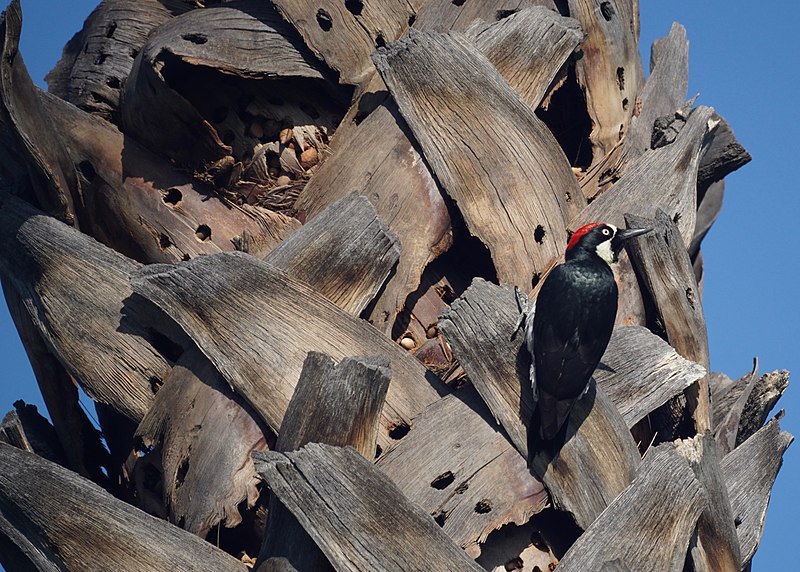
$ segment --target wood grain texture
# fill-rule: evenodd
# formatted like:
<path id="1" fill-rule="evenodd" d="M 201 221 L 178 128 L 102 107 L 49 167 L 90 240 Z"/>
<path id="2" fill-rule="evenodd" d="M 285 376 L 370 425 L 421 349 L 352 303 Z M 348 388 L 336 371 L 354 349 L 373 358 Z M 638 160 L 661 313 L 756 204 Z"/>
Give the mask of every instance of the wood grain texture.
<path id="1" fill-rule="evenodd" d="M 465 33 L 528 105 L 532 109 L 537 109 L 557 73 L 584 37 L 578 22 L 571 18 L 566 18 L 549 9 L 542 7 L 532 7 L 515 13 L 494 23 L 476 21 Z M 569 205 L 576 206 L 576 202 Z"/>
<path id="2" fill-rule="evenodd" d="M 483 570 L 453 543 L 429 515 L 408 500 L 391 480 L 351 448 L 339 448 L 313 443 L 296 452 L 283 454 L 274 452 L 255 456 L 256 467 L 270 488 L 303 525 L 337 570 L 385 570 L 389 571 L 418 570 Z"/>
<path id="3" fill-rule="evenodd" d="M 395 40 L 402 36 L 416 15 L 417 0 L 376 0 L 346 3 L 334 0 L 324 0 L 314 3 L 309 3 L 302 0 L 274 0 L 273 3 L 287 21 L 294 25 L 307 45 L 334 70 L 338 71 L 341 83 L 358 84 L 366 79 L 373 68 L 370 57 L 376 47 Z"/>
<path id="4" fill-rule="evenodd" d="M 523 524 L 547 506 L 547 495 L 541 483 L 530 473 L 525 461 L 501 432 L 485 405 L 471 387 L 466 387 L 431 405 L 416 418 L 410 432 L 378 460 L 377 466 L 391 478 L 407 498 L 433 516 L 452 540 L 465 549 L 470 556 L 477 557 L 481 552 L 481 545 L 492 531 L 508 523 Z"/>
<path id="5" fill-rule="evenodd" d="M 592 123 L 590 138 L 592 145 L 592 163 L 598 162 L 616 146 L 626 132 L 644 76 L 638 49 L 638 35 L 633 24 L 638 18 L 638 2 L 630 0 L 568 0 L 569 15 L 578 20 L 587 37 L 581 46 L 583 56 L 575 62 L 577 80 L 585 95 L 588 113 Z"/>
<path id="6" fill-rule="evenodd" d="M 153 405 L 136 429 L 139 456 L 132 475 L 140 508 L 168 519 L 172 523 L 202 538 L 214 527 L 221 523 L 231 529 L 242 521 L 238 506 L 243 503 L 248 508 L 253 507 L 260 494 L 256 487 L 259 480 L 250 457 L 251 452 L 267 449 L 266 440 L 255 414 L 239 396 L 233 395 L 227 383 L 198 349 L 190 348 L 179 358 L 156 395 Z M 152 474 L 161 474 L 161 480 L 155 483 Z"/>
<path id="7" fill-rule="evenodd" d="M 576 229 L 587 222 L 603 221 L 624 227 L 624 214 L 629 213 L 652 217 L 658 208 L 675 218 L 685 245 L 689 244 L 695 229 L 697 193 L 697 168 L 709 128 L 712 109 L 701 106 L 692 111 L 674 142 L 645 153 L 632 163 L 612 188 L 598 197 L 570 222 L 569 228 Z"/>
<path id="8" fill-rule="evenodd" d="M 567 194 L 574 200 L 579 195 L 576 181 L 556 140 L 534 113 L 509 86 L 492 64 L 467 39 L 454 35 L 446 36 L 412 31 L 405 38 L 375 53 L 376 64 L 439 181 L 458 207 L 470 232 L 487 245 L 501 281 L 528 288 L 534 273 L 542 271 L 550 261 L 558 256 L 566 238 L 563 228 Z"/>
<path id="9" fill-rule="evenodd" d="M 114 497 L 96 485 L 65 468 L 0 442 L 0 506 L 3 516 L 0 520 L 2 531 L 39 570 L 73 570 L 100 571 L 113 569 L 131 571 L 195 570 L 246 571 L 244 565 L 208 543 L 161 520 L 151 516 Z"/>
<path id="10" fill-rule="evenodd" d="M 700 296 L 695 279 L 693 269 L 677 226 L 667 214 L 659 210 L 654 220 L 626 214 L 626 222 L 633 228 L 653 228 L 652 232 L 631 243 L 627 247 L 637 274 L 655 308 L 670 344 L 682 356 L 698 363 L 709 369 L 708 337 Z M 698 432 L 703 433 L 711 429 L 711 410 L 708 378 L 704 377 L 686 391 L 687 402 Z"/>
<path id="11" fill-rule="evenodd" d="M 401 424 L 409 424 L 412 418 L 439 397 L 439 391 L 444 392 L 443 384 L 414 359 L 368 324 L 351 316 L 301 283 L 268 264 L 243 253 L 224 253 L 219 255 L 202 257 L 174 267 L 154 267 L 144 270 L 132 279 L 133 288 L 161 308 L 186 331 L 238 393 L 242 394 L 272 430 L 277 433 L 301 370 L 303 361 L 309 351 L 320 351 L 338 359 L 357 353 L 364 355 L 384 354 L 390 359 L 394 378 L 388 393 L 379 440 L 383 447 L 389 445 L 388 431 Z"/>
<path id="12" fill-rule="evenodd" d="M 306 283 L 344 310 L 354 315 L 359 315 L 379 292 L 401 255 L 399 241 L 380 218 L 369 200 L 354 192 L 334 203 L 292 235 L 266 257 L 266 261 L 282 269 L 295 278 Z"/>
<path id="13" fill-rule="evenodd" d="M 329 356 L 311 351 L 305 360 L 299 380 L 283 421 L 275 448 L 279 452 L 295 451 L 312 442 L 336 446 L 353 446 L 357 452 L 371 462 L 375 456 L 376 440 L 381 412 L 389 385 L 391 373 L 388 360 L 380 356 L 346 358 L 336 365 Z M 268 523 L 258 561 L 263 562 L 271 558 L 284 557 L 298 570 L 322 570 L 331 569 L 330 563 L 298 521 L 274 495 L 270 499 Z"/>
<path id="14" fill-rule="evenodd" d="M 144 323 L 137 320 L 137 303 L 127 298 L 133 293 L 127 279 L 140 265 L 53 218 L 48 217 L 11 195 L 0 193 L 0 270 L 15 288 L 44 341 L 65 368 L 94 400 L 107 404 L 133 421 L 141 419 L 153 402 L 153 380 L 162 380 L 169 372 L 170 362 L 154 348 L 155 339 Z"/>
<path id="15" fill-rule="evenodd" d="M 479 2 L 443 0 L 426 0 L 419 9 L 414 28 L 433 32 L 445 33 L 452 31 L 465 31 L 477 21 L 490 23 L 501 20 L 517 12 L 533 7 L 541 6 L 557 12 L 554 0 L 483 0 Z"/>
<path id="16" fill-rule="evenodd" d="M 677 454 L 671 444 L 664 444 L 649 451 L 643 459 L 633 483 L 615 499 L 584 534 L 572 546 L 559 563 L 559 571 L 564 572 L 600 569 L 607 563 L 617 560 L 631 570 L 657 570 L 679 572 L 683 569 L 688 545 L 698 519 L 706 503 L 701 486 L 684 459 Z"/>
<path id="17" fill-rule="evenodd" d="M 794 439 L 792 435 L 781 430 L 777 419 L 773 419 L 741 445 L 723 458 L 720 465 L 727 487 L 734 516 L 738 523 L 737 530 L 742 556 L 741 568 L 745 569 L 759 545 L 762 534 L 772 487 L 782 463 L 782 456 Z"/>
<path id="18" fill-rule="evenodd" d="M 703 154 L 698 169 L 698 189 L 701 193 L 710 185 L 721 180 L 726 176 L 751 161 L 752 157 L 736 138 L 731 127 L 724 118 L 714 113 L 712 119 L 720 122 L 718 126 L 714 131 L 712 140 Z"/>
<path id="19" fill-rule="evenodd" d="M 19 0 L 13 0 L 0 17 L 0 124 L 10 130 L 13 143 L 13 150 L 4 149 L 4 153 L 18 154 L 27 167 L 27 172 L 14 173 L 18 176 L 29 178 L 33 191 L 33 202 L 46 212 L 69 224 L 77 224 L 74 202 L 79 195 L 79 185 L 75 169 L 69 160 L 63 142 L 52 128 L 37 96 L 37 89 L 30 78 L 19 50 L 22 16 Z M 6 136 L 1 140 L 6 143 Z"/>
<path id="20" fill-rule="evenodd" d="M 84 23 L 82 28 L 66 45 L 60 60 L 45 77 L 49 92 L 88 112 L 116 123 L 122 87 L 131 70 L 136 55 L 141 49 L 151 31 L 172 17 L 180 7 L 179 2 L 162 2 L 158 0 L 144 0 L 134 3 L 123 0 L 104 0 L 93 10 Z M 191 9 L 188 4 L 183 4 L 183 10 Z"/>

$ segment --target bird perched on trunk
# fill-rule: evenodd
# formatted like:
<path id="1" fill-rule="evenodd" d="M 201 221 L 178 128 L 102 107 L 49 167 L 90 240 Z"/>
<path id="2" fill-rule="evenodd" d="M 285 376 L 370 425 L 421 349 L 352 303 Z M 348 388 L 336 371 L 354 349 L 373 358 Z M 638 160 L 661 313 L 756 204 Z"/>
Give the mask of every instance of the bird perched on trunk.
<path id="1" fill-rule="evenodd" d="M 535 408 L 529 432 L 544 443 L 553 443 L 556 437 L 564 434 L 565 423 L 576 401 L 586 393 L 592 375 L 607 347 L 613 330 L 618 304 L 618 290 L 611 267 L 629 239 L 647 233 L 650 229 L 617 229 L 614 225 L 603 223 L 591 223 L 581 227 L 570 237 L 566 250 L 564 263 L 557 266 L 548 274 L 537 296 L 533 320 L 527 320 L 525 326 L 525 343 L 532 356 L 531 379 Z"/>

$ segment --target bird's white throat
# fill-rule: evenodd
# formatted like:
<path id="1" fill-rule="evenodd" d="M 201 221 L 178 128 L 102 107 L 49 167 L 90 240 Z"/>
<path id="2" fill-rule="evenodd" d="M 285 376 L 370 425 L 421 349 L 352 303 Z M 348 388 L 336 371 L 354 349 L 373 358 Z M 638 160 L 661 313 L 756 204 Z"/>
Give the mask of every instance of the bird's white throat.
<path id="1" fill-rule="evenodd" d="M 606 240 L 599 244 L 596 248 L 596 252 L 599 257 L 605 261 L 610 265 L 614 262 L 614 258 L 611 246 L 611 240 Z"/>

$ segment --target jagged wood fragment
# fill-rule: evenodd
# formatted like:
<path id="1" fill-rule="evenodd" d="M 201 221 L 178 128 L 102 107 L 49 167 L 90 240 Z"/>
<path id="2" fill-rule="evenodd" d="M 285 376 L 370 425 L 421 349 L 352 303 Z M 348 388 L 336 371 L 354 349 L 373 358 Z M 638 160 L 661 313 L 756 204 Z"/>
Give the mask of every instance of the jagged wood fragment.
<path id="1" fill-rule="evenodd" d="M 409 423 L 414 416 L 440 397 L 437 391 L 444 391 L 442 384 L 412 357 L 369 325 L 351 316 L 303 284 L 267 263 L 241 253 L 225 253 L 198 258 L 175 267 L 153 267 L 145 269 L 131 280 L 135 291 L 149 299 L 167 313 L 197 344 L 238 393 L 242 394 L 272 430 L 277 433 L 307 353 L 312 350 L 321 351 L 338 360 L 354 353 L 366 355 L 385 354 L 391 361 L 393 377 L 383 414 L 379 441 L 384 447 L 390 443 L 387 433 L 396 426 Z"/>
<path id="2" fill-rule="evenodd" d="M 465 37 L 417 32 L 412 28 L 406 38 L 379 50 L 375 56 L 376 65 L 423 150 L 426 159 L 446 191 L 457 204 L 471 233 L 487 245 L 501 281 L 528 287 L 534 273 L 542 271 L 558 254 L 566 236 L 563 230 L 567 194 L 574 200 L 579 196 L 576 181 L 556 140 L 534 113 L 509 86 L 492 64 Z"/>
<path id="3" fill-rule="evenodd" d="M 93 483 L 62 467 L 29 453 L 0 442 L 0 505 L 3 515 L 0 519 L 0 532 L 11 540 L 38 570 L 211 570 L 244 572 L 246 568 L 242 563 L 206 542 L 164 521 L 149 515 L 114 497 Z"/>
<path id="4" fill-rule="evenodd" d="M 471 557 L 478 557 L 481 545 L 492 531 L 508 523 L 523 524 L 547 506 L 547 495 L 541 483 L 531 475 L 525 461 L 501 432 L 485 405 L 472 388 L 465 387 L 453 395 L 449 395 L 431 405 L 416 418 L 410 432 L 376 463 L 397 485 L 407 498 L 433 516 L 452 540 L 464 548 Z"/>
<path id="5" fill-rule="evenodd" d="M 0 192 L 0 269 L 8 283 L 14 286 L 44 341 L 66 369 L 94 400 L 105 403 L 132 420 L 139 421 L 152 404 L 154 380 L 162 380 L 169 371 L 170 363 L 155 347 L 156 338 L 138 318 L 140 309 L 137 301 L 129 298 L 132 293 L 128 278 L 140 265 L 53 218 L 44 215 L 13 196 Z"/>
<path id="6" fill-rule="evenodd" d="M 544 7 L 535 7 L 517 12 L 492 24 L 481 21 L 476 22 L 467 30 L 466 34 L 529 106 L 533 109 L 537 108 L 559 70 L 584 37 L 578 22 L 571 18 L 566 18 Z"/>
<path id="7" fill-rule="evenodd" d="M 703 486 L 707 502 L 697 524 L 696 537 L 691 541 L 690 554 L 696 570 L 716 570 L 732 572 L 739 572 L 741 556 L 735 523 L 727 488 L 720 468 L 721 452 L 711 431 L 690 439 L 676 441 L 676 447 L 679 453 L 687 459 L 698 480 Z"/>
<path id="8" fill-rule="evenodd" d="M 572 546 L 559 563 L 560 572 L 580 571 L 602 569 L 606 564 L 616 560 L 631 570 L 657 570 L 679 572 L 684 569 L 686 551 L 697 521 L 706 503 L 702 488 L 684 459 L 676 453 L 672 444 L 664 444 L 647 452 L 631 485 L 617 497 Z"/>
<path id="9" fill-rule="evenodd" d="M 416 15 L 419 0 L 373 0 L 369 2 L 343 2 L 336 0 L 328 0 L 312 3 L 301 0 L 273 0 L 274 4 L 284 18 L 295 27 L 311 50 L 334 70 L 338 71 L 341 83 L 358 84 L 365 80 L 373 68 L 370 57 L 376 47 L 395 40 L 402 36 Z"/>
<path id="10" fill-rule="evenodd" d="M 671 144 L 646 152 L 633 162 L 614 186 L 589 204 L 568 226 L 573 230 L 588 222 L 599 221 L 609 222 L 624 227 L 624 214 L 631 213 L 651 217 L 658 208 L 675 218 L 685 244 L 689 244 L 695 230 L 697 191 L 697 168 L 706 137 L 712 112 L 710 108 L 700 106 L 691 112 L 677 139 Z"/>
<path id="11" fill-rule="evenodd" d="M 136 433 L 142 458 L 137 460 L 132 479 L 136 487 L 139 507 L 166 519 L 203 539 L 213 527 L 224 521 L 225 527 L 232 528 L 242 521 L 238 506 L 245 501 L 248 508 L 253 506 L 258 497 L 258 478 L 250 458 L 251 452 L 266 449 L 265 437 L 255 415 L 239 396 L 233 395 L 227 383 L 199 350 L 191 347 L 179 358 L 156 395 L 153 405 L 137 428 Z M 154 471 L 161 474 L 161 480 L 155 488 L 150 476 Z"/>
<path id="12" fill-rule="evenodd" d="M 265 260 L 312 287 L 341 308 L 355 315 L 359 314 L 377 294 L 401 256 L 399 241 L 379 217 L 374 207 L 365 197 L 353 192 L 328 207 L 270 253 Z"/>
<path id="13" fill-rule="evenodd" d="M 336 365 L 329 356 L 311 351 L 305 360 L 299 380 L 283 421 L 275 448 L 279 452 L 295 451 L 312 442 L 338 446 L 352 446 L 370 462 L 375 456 L 376 440 L 381 411 L 389 384 L 391 373 L 386 359 L 380 356 L 346 358 Z M 267 529 L 258 559 L 260 563 L 272 557 L 284 557 L 296 568 L 302 570 L 320 570 L 331 569 L 328 561 L 297 520 L 276 497 L 271 496 Z"/>
<path id="14" fill-rule="evenodd" d="M 465 31 L 478 20 L 488 23 L 501 20 L 513 14 L 532 7 L 541 6 L 557 12 L 555 0 L 486 0 L 466 2 L 447 0 L 427 0 L 418 10 L 414 28 L 434 32 Z"/>
<path id="15" fill-rule="evenodd" d="M 582 44 L 583 57 L 578 59 L 575 64 L 576 76 L 586 98 L 587 109 L 592 125 L 590 137 L 592 145 L 592 162 L 597 163 L 617 145 L 627 130 L 638 93 L 644 76 L 638 48 L 638 2 L 630 0 L 619 0 L 600 4 L 595 0 L 568 0 L 569 15 L 578 20 L 587 37 Z"/>
<path id="16" fill-rule="evenodd" d="M 698 167 L 698 191 L 703 192 L 712 184 L 721 180 L 726 176 L 751 161 L 752 158 L 745 148 L 739 143 L 734 134 L 732 129 L 725 119 L 715 113 L 711 119 L 720 122 L 715 130 L 710 143 L 704 152 Z"/>
<path id="17" fill-rule="evenodd" d="M 725 457 L 721 462 L 721 468 L 727 487 L 734 516 L 738 523 L 737 530 L 742 556 L 741 568 L 745 568 L 753 556 L 760 542 L 773 483 L 782 464 L 782 458 L 785 451 L 794 439 L 792 435 L 781 430 L 777 419 L 773 419 Z"/>
<path id="18" fill-rule="evenodd" d="M 628 245 L 628 251 L 638 276 L 655 308 L 670 345 L 682 356 L 702 365 L 708 372 L 709 366 L 708 338 L 701 300 L 695 279 L 694 272 L 678 227 L 668 215 L 658 210 L 654 220 L 626 214 L 626 221 L 631 228 L 650 228 L 654 230 Z M 706 375 L 686 391 L 691 414 L 698 432 L 703 433 L 711 429 L 710 395 L 708 379 Z"/>
<path id="19" fill-rule="evenodd" d="M 0 18 L 0 126 L 11 131 L 14 149 L 2 149 L 3 153 L 17 154 L 25 166 L 26 172 L 14 173 L 15 176 L 29 177 L 33 192 L 33 201 L 44 211 L 70 224 L 76 224 L 76 210 L 74 202 L 79 195 L 79 185 L 74 166 L 70 162 L 65 148 L 57 132 L 52 129 L 47 115 L 40 105 L 36 88 L 28 73 L 19 50 L 22 16 L 19 0 L 13 0 Z"/>
<path id="20" fill-rule="evenodd" d="M 483 570 L 446 536 L 430 516 L 408 500 L 389 478 L 351 448 L 340 448 L 312 443 L 296 452 L 282 454 L 273 452 L 254 456 L 257 469 L 271 489 L 300 522 L 337 570 L 376 570 L 399 571 L 413 569 L 440 570 Z M 337 518 L 329 518 L 332 512 Z"/>

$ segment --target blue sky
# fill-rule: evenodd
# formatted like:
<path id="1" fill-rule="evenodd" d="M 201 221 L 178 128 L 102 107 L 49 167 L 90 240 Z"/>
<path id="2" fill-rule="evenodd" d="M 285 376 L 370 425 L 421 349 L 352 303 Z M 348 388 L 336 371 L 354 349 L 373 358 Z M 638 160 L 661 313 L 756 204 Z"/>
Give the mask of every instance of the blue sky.
<path id="1" fill-rule="evenodd" d="M 797 354 L 799 314 L 796 300 L 799 259 L 796 216 L 800 211 L 800 190 L 793 169 L 800 133 L 795 35 L 800 23 L 800 2 L 775 2 L 767 9 L 743 0 L 641 0 L 641 43 L 645 67 L 649 61 L 649 47 L 654 39 L 667 34 L 673 20 L 685 25 L 690 43 L 690 96 L 699 93 L 698 104 L 711 105 L 731 124 L 740 142 L 750 151 L 753 161 L 726 179 L 725 208 L 703 245 L 706 268 L 704 306 L 708 325 L 712 368 L 736 378 L 750 369 L 753 356 L 759 357 L 762 372 L 777 369 L 800 371 Z M 34 81 L 44 88 L 43 77 L 59 58 L 63 45 L 79 28 L 98 0 L 22 0 L 24 20 L 21 50 Z M 798 445 L 789 448 L 773 494 L 762 544 L 754 560 L 754 570 L 790 570 L 797 565 L 794 549 L 796 540 L 798 501 L 792 485 L 800 481 Z M 4 367 L 4 378 L 0 385 L 0 409 L 8 410 L 17 398 L 44 408 L 26 358 L 4 304 L 0 302 L 0 362 Z M 800 436 L 800 390 L 792 384 L 779 404 L 788 411 L 782 428 Z"/>

